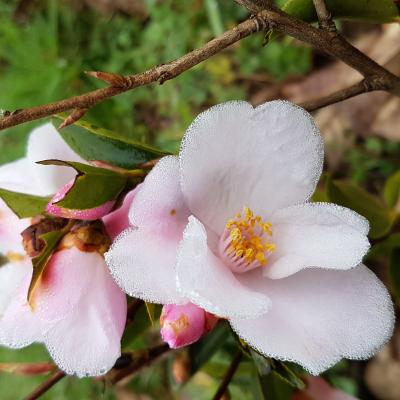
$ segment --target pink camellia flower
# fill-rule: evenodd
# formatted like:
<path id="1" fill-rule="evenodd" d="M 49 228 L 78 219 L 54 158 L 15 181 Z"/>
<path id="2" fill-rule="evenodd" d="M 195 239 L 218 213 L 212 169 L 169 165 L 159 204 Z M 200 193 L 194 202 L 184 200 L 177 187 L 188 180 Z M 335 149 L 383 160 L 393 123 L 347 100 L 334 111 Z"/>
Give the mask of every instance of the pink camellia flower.
<path id="1" fill-rule="evenodd" d="M 94 220 L 99 219 L 108 214 L 109 214 L 115 205 L 116 201 L 111 199 L 100 206 L 94 208 L 82 210 L 72 209 L 67 209 L 60 206 L 57 203 L 61 201 L 66 195 L 74 184 L 74 181 L 71 181 L 65 185 L 56 193 L 48 204 L 46 208 L 47 213 L 54 216 L 72 219 L 90 220 Z"/>
<path id="2" fill-rule="evenodd" d="M 393 305 L 385 286 L 361 262 L 369 247 L 367 236 L 369 225 L 366 219 L 351 210 L 333 204 L 308 202 L 321 175 L 323 160 L 323 144 L 320 134 L 311 117 L 306 111 L 285 101 L 273 101 L 254 108 L 246 102 L 229 102 L 215 106 L 199 115 L 186 132 L 179 157 L 164 157 L 150 173 L 133 200 L 130 212 L 131 227 L 120 235 L 106 255 L 106 260 L 115 279 L 127 293 L 145 300 L 165 304 L 185 304 L 190 302 L 217 316 L 228 319 L 235 332 L 251 346 L 266 356 L 299 363 L 313 374 L 319 374 L 344 357 L 352 359 L 368 358 L 388 340 L 392 333 L 394 321 Z"/>
<path id="3" fill-rule="evenodd" d="M 201 308 L 192 303 L 188 303 L 183 305 L 176 305 L 170 304 L 164 305 L 160 319 L 161 331 L 161 335 L 164 341 L 168 343 L 171 348 L 179 348 L 195 342 L 210 331 L 215 325 L 218 319 L 213 315 L 208 313 Z"/>
<path id="4" fill-rule="evenodd" d="M 51 257 L 42 276 L 39 280 L 29 304 L 27 298 L 33 270 L 31 260 L 23 250 L 21 233 L 31 222 L 27 220 L 19 220 L 0 199 L 0 344 L 14 348 L 24 347 L 34 342 L 43 342 L 57 365 L 68 374 L 75 374 L 79 376 L 93 376 L 103 374 L 113 366 L 121 351 L 120 341 L 125 326 L 127 306 L 125 295 L 114 282 L 105 264 L 103 254 L 107 247 L 100 239 L 109 240 L 104 229 L 94 233 L 96 237 L 91 244 L 92 222 L 79 226 L 66 236 L 57 250 Z M 0 187 L 12 190 L 39 195 L 54 193 L 73 178 L 74 172 L 67 168 L 36 165 L 33 161 L 49 158 L 56 158 L 84 162 L 62 140 L 55 129 L 48 124 L 34 130 L 29 139 L 27 157 L 17 161 L 0 167 Z M 115 235 L 118 233 L 118 226 L 122 227 L 127 219 L 126 213 L 116 211 L 107 217 L 106 226 L 108 223 Z"/>

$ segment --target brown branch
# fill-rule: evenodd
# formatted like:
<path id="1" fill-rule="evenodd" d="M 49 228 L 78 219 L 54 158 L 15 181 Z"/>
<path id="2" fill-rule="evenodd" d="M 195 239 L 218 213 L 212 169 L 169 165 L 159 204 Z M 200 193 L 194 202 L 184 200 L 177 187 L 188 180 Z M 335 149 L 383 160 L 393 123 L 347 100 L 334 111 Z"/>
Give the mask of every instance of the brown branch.
<path id="1" fill-rule="evenodd" d="M 240 350 L 233 360 L 231 364 L 224 377 L 222 382 L 213 398 L 213 400 L 218 400 L 222 398 L 226 391 L 239 365 L 242 359 L 243 354 Z"/>
<path id="2" fill-rule="evenodd" d="M 355 84 L 344 89 L 339 90 L 331 94 L 324 97 L 313 100 L 311 100 L 301 103 L 300 106 L 311 112 L 326 106 L 340 102 L 351 98 L 361 94 L 379 90 L 386 90 L 385 84 L 376 79 L 367 78 Z"/>
<path id="3" fill-rule="evenodd" d="M 264 21 L 267 26 L 311 45 L 319 50 L 339 59 L 357 71 L 363 76 L 381 80 L 386 90 L 395 95 L 400 96 L 400 78 L 390 72 L 353 46 L 342 37 L 339 33 L 318 29 L 302 21 L 291 16 L 279 9 L 274 7 L 263 9 L 252 0 L 246 0 L 254 4 L 249 9 L 251 12 L 258 11 L 257 16 Z M 242 4 L 244 0 L 234 0 Z"/>
<path id="4" fill-rule="evenodd" d="M 33 400 L 37 399 L 43 395 L 58 382 L 63 378 L 65 377 L 65 373 L 63 371 L 59 371 L 55 373 L 44 382 L 37 388 L 26 397 L 25 400 Z"/>
<path id="5" fill-rule="evenodd" d="M 98 72 L 91 73 L 91 75 L 108 82 L 110 86 L 67 99 L 49 104 L 12 112 L 7 112 L 0 120 L 0 130 L 30 121 L 42 118 L 73 109 L 78 110 L 88 109 L 102 101 L 129 90 L 156 82 L 162 83 L 177 76 L 196 65 L 216 54 L 229 46 L 254 33 L 268 28 L 273 29 L 289 35 L 341 60 L 357 71 L 367 79 L 379 83 L 379 89 L 385 90 L 400 97 L 400 78 L 396 76 L 364 54 L 345 40 L 337 31 L 318 29 L 285 13 L 281 10 L 272 6 L 269 0 L 234 0 L 257 14 L 201 47 L 171 62 L 154 67 L 142 73 L 125 76 L 110 73 Z M 322 10 L 321 5 L 325 3 L 316 0 L 318 14 L 322 20 L 327 18 L 327 10 Z M 341 97 L 334 93 L 333 99 L 344 100 L 346 93 L 341 93 Z M 355 92 L 354 88 L 347 93 L 351 96 L 361 93 Z M 79 117 L 78 111 L 69 120 Z"/>
<path id="6" fill-rule="evenodd" d="M 188 53 L 180 58 L 166 64 L 162 64 L 154 67 L 142 73 L 126 76 L 119 76 L 118 84 L 99 89 L 80 95 L 45 105 L 30 108 L 11 113 L 0 120 L 0 130 L 30 121 L 39 119 L 63 112 L 73 109 L 86 109 L 91 107 L 106 99 L 140 86 L 144 86 L 158 81 L 162 83 L 177 76 L 233 44 L 250 35 L 266 28 L 264 20 L 257 17 L 247 20 L 212 40 L 200 48 Z"/>
<path id="7" fill-rule="evenodd" d="M 133 301 L 128 308 L 127 313 L 127 324 L 131 323 L 134 319 L 139 309 L 143 306 L 144 302 L 143 300 L 139 299 L 134 299 Z"/>
<path id="8" fill-rule="evenodd" d="M 172 349 L 167 344 L 163 344 L 144 351 L 140 351 L 133 353 L 123 355 L 123 364 L 117 365 L 109 372 L 105 375 L 105 379 L 113 384 L 117 383 L 123 379 L 133 374 L 142 368 L 150 364 L 157 359 L 162 355 L 170 351 Z"/>
<path id="9" fill-rule="evenodd" d="M 315 7 L 319 22 L 319 26 L 323 29 L 333 32 L 336 32 L 336 26 L 333 20 L 331 15 L 326 6 L 325 0 L 313 0 L 314 6 Z"/>

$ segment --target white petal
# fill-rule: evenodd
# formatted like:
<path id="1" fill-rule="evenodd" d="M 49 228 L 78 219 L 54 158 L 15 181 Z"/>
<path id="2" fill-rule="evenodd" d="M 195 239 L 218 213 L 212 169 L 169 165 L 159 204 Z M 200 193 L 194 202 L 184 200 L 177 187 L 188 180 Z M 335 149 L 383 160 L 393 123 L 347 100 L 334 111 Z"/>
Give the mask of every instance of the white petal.
<path id="1" fill-rule="evenodd" d="M 369 225 L 367 220 L 352 210 L 329 203 L 307 203 L 299 206 L 294 206 L 277 211 L 271 218 L 273 226 L 273 241 L 277 247 L 264 271 L 265 275 L 274 279 L 286 277 L 304 268 L 313 267 L 336 269 L 348 269 L 359 265 L 369 248 L 369 242 L 367 236 Z"/>
<path id="2" fill-rule="evenodd" d="M 42 188 L 38 184 L 36 176 L 33 171 L 31 162 L 26 157 L 0 166 L 0 188 L 7 189 L 7 190 L 35 195 L 41 195 L 45 194 Z"/>
<path id="3" fill-rule="evenodd" d="M 133 199 L 131 205 L 129 214 L 130 222 L 135 226 L 140 228 L 145 227 L 157 234 L 170 237 L 175 237 L 180 240 L 190 214 L 185 204 L 181 191 L 179 180 L 179 161 L 177 157 L 169 156 L 161 159 L 149 174 Z"/>
<path id="4" fill-rule="evenodd" d="M 52 124 L 48 123 L 33 130 L 29 137 L 27 153 L 27 157 L 31 163 L 30 167 L 35 175 L 43 194 L 52 194 L 58 191 L 63 186 L 74 178 L 76 173 L 72 168 L 56 166 L 46 166 L 35 164 L 35 162 L 48 159 L 58 159 L 66 161 L 75 161 L 85 163 L 87 162 L 78 155 L 66 144 Z"/>
<path id="5" fill-rule="evenodd" d="M 309 114 L 303 109 L 285 101 L 272 101 L 255 108 L 245 102 L 228 102 L 213 107 L 199 115 L 188 129 L 184 138 L 180 154 L 182 190 L 192 213 L 209 227 L 221 234 L 227 220 L 242 210 L 243 206 L 250 207 L 256 214 L 267 217 L 277 209 L 306 201 L 313 192 L 322 170 L 323 154 L 323 144 L 318 130 Z"/>
<path id="6" fill-rule="evenodd" d="M 24 258 L 25 252 L 23 248 L 22 241 L 21 233 L 30 223 L 30 219 L 19 219 L 7 206 L 1 198 L 0 201 L 0 254 L 2 253 L 7 256 L 7 253 L 13 252 L 15 257 L 17 254 Z"/>
<path id="7" fill-rule="evenodd" d="M 24 347 L 34 342 L 42 340 L 42 327 L 40 322 L 33 312 L 27 301 L 27 295 L 32 273 L 32 266 L 30 262 L 20 263 L 14 271 L 15 274 L 9 283 L 10 285 L 13 284 L 15 290 L 11 290 L 10 296 L 12 296 L 7 304 L 2 303 L 7 307 L 0 317 L 0 344 L 12 348 L 19 348 Z M 0 276 L 1 280 L 5 276 Z M 15 265 L 10 266 L 15 268 Z M 2 282 L 2 287 L 5 282 Z"/>
<path id="8" fill-rule="evenodd" d="M 287 278 L 276 280 L 264 279 L 252 280 L 251 286 L 268 294 L 272 302 L 272 306 L 269 312 L 261 317 L 249 320 L 231 319 L 231 325 L 240 337 L 264 355 L 282 360 L 292 361 L 300 364 L 313 374 L 319 374 L 343 358 L 362 359 L 371 357 L 390 337 L 393 331 L 394 319 L 393 305 L 386 289 L 373 273 L 364 266 L 362 265 L 347 271 L 332 271 L 312 269 L 302 271 Z"/>
<path id="9" fill-rule="evenodd" d="M 270 301 L 268 297 L 256 291 L 250 290 L 244 286 L 240 282 L 227 266 L 223 264 L 221 260 L 214 255 L 207 245 L 207 234 L 203 224 L 191 215 L 183 236 L 179 251 L 177 265 L 177 278 L 178 290 L 192 302 L 209 312 L 222 317 L 239 317 L 246 318 L 258 316 L 266 312 L 270 306 Z"/>
<path id="10" fill-rule="evenodd" d="M 105 257 L 114 278 L 123 290 L 132 296 L 158 303 L 169 303 L 180 304 L 186 302 L 176 291 L 175 274 L 174 270 L 178 247 L 189 214 L 182 197 L 179 182 L 179 166 L 177 157 L 166 157 L 161 159 L 147 177 L 133 199 L 129 214 L 131 222 L 138 227 L 129 229 L 123 232 L 116 240 Z"/>
<path id="11" fill-rule="evenodd" d="M 113 277 L 117 283 L 125 292 L 131 296 L 143 299 L 143 300 L 160 304 L 183 304 L 188 301 L 176 291 L 176 284 L 174 267 L 176 263 L 177 253 L 179 242 L 162 236 L 158 236 L 146 229 L 138 229 L 132 228 L 123 232 L 115 241 L 109 251 L 105 255 L 107 264 Z"/>
<path id="12" fill-rule="evenodd" d="M 55 324 L 45 335 L 44 342 L 51 356 L 59 367 L 68 374 L 74 374 L 80 377 L 85 376 L 95 376 L 103 374 L 113 367 L 114 363 L 121 354 L 120 343 L 125 324 L 127 307 L 125 294 L 119 289 L 109 274 L 102 257 L 96 253 L 98 257 L 98 262 L 94 264 L 83 265 L 80 267 L 91 269 L 92 282 L 86 289 L 86 295 L 81 298 L 79 304 L 68 316 Z"/>

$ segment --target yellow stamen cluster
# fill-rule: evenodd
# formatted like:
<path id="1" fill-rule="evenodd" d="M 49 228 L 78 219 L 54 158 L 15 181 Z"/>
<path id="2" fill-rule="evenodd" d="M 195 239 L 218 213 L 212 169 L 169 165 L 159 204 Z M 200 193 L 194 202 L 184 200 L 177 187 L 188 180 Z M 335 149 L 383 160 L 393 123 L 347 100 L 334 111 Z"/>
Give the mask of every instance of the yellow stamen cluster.
<path id="1" fill-rule="evenodd" d="M 254 216 L 253 212 L 248 207 L 244 207 L 243 211 L 243 215 L 239 213 L 235 215 L 235 219 L 229 220 L 226 225 L 227 231 L 228 229 L 231 243 L 227 250 L 229 255 L 244 259 L 247 264 L 257 261 L 262 265 L 267 265 L 266 253 L 274 252 L 276 245 L 267 241 L 272 235 L 272 224 L 267 221 L 263 221 L 260 216 Z"/>

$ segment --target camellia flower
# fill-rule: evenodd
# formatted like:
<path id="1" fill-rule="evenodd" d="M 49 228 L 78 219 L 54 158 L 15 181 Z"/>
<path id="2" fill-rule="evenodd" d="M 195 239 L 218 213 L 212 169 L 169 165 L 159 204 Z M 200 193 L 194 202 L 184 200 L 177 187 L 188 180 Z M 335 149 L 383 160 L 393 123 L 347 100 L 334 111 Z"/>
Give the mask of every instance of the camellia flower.
<path id="1" fill-rule="evenodd" d="M 109 239 L 104 229 L 109 229 L 113 235 L 118 234 L 118 227 L 123 227 L 127 220 L 126 211 L 127 206 L 108 215 L 105 228 L 101 223 L 83 222 L 77 223 L 61 242 L 57 250 L 51 257 L 33 292 L 29 305 L 27 298 L 33 270 L 31 260 L 23 250 L 21 232 L 30 224 L 30 220 L 19 220 L 0 199 L 0 251 L 4 265 L 0 266 L 0 344 L 14 348 L 24 347 L 34 342 L 43 342 L 57 365 L 67 373 L 82 376 L 103 374 L 113 366 L 121 351 L 120 341 L 125 326 L 127 306 L 125 295 L 114 282 L 106 266 L 103 254 L 108 247 Z M 70 181 L 74 173 L 70 169 L 33 164 L 37 160 L 53 158 L 84 162 L 62 140 L 52 125 L 48 124 L 34 130 L 29 139 L 27 157 L 0 167 L 0 187 L 21 192 L 42 195 L 54 193 Z M 40 230 L 49 231 L 45 224 L 57 224 L 57 220 L 44 219 L 24 231 L 24 244 L 28 252 L 35 252 L 35 245 L 30 245 L 30 234 L 35 244 Z"/>
<path id="2" fill-rule="evenodd" d="M 309 114 L 301 108 L 284 101 L 273 101 L 255 108 L 245 102 L 229 102 L 215 106 L 199 115 L 186 132 L 179 156 L 162 158 L 148 176 L 133 200 L 130 212 L 131 227 L 120 235 L 106 255 L 106 260 L 118 284 L 129 294 L 153 302 L 167 304 L 194 303 L 208 312 L 228 319 L 234 331 L 246 342 L 265 356 L 299 363 L 313 374 L 319 374 L 342 358 L 360 359 L 369 357 L 388 340 L 392 332 L 394 319 L 392 302 L 384 285 L 361 262 L 369 247 L 367 236 L 369 225 L 366 219 L 351 210 L 333 204 L 308 202 L 321 175 L 323 160 L 323 144 L 318 130 Z"/>
<path id="3" fill-rule="evenodd" d="M 201 308 L 191 303 L 180 305 L 168 304 L 164 306 L 160 317 L 161 335 L 164 341 L 168 343 L 171 348 L 179 348 L 195 342 L 214 328 L 218 320 L 213 314 L 208 313 Z"/>

